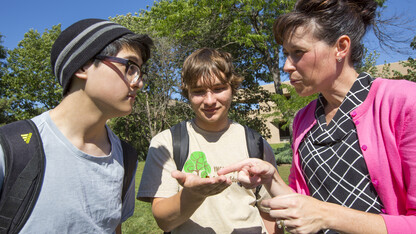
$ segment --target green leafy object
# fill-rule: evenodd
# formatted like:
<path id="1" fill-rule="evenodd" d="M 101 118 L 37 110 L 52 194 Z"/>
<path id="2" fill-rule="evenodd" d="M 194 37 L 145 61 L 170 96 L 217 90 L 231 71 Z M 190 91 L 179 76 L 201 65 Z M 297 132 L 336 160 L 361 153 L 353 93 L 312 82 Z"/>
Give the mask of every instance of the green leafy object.
<path id="1" fill-rule="evenodd" d="M 192 153 L 190 157 L 186 162 L 184 166 L 184 171 L 188 173 L 191 173 L 196 172 L 198 176 L 202 178 L 206 178 L 211 172 L 211 167 L 208 163 L 206 157 L 204 153 L 200 151 L 196 151 Z"/>

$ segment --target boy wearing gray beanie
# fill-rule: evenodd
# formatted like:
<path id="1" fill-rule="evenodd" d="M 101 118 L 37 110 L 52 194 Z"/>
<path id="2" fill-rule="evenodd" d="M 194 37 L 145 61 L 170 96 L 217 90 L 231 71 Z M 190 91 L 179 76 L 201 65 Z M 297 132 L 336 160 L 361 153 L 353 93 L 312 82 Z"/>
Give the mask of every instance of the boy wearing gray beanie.
<path id="1" fill-rule="evenodd" d="M 51 60 L 52 70 L 63 90 L 63 99 L 57 107 L 32 119 L 36 126 L 42 139 L 45 156 L 45 165 L 42 186 L 36 202 L 28 219 L 21 227 L 20 233 L 44 233 L 48 232 L 71 233 L 110 233 L 121 232 L 121 224 L 133 214 L 135 202 L 134 184 L 134 173 L 130 181 L 124 181 L 127 192 L 122 196 L 124 174 L 128 172 L 125 167 L 122 143 L 106 124 L 110 118 L 128 115 L 132 110 L 137 91 L 143 87 L 145 76 L 142 65 L 149 59 L 153 41 L 146 35 L 139 35 L 116 23 L 99 19 L 85 19 L 75 23 L 63 31 L 54 43 L 51 52 Z M 4 154 L 0 144 L 0 168 L 4 168 Z M 0 169 L 0 181 L 4 178 L 5 172 Z M 137 158 L 133 159 L 134 169 L 137 165 Z"/>

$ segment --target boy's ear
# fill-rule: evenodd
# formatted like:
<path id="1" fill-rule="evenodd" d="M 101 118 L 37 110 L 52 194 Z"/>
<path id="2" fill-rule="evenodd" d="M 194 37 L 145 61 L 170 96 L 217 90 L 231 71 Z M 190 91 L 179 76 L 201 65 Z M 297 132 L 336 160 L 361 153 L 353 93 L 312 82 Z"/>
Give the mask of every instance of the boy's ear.
<path id="1" fill-rule="evenodd" d="M 88 75 L 87 76 L 87 71 L 92 64 L 93 63 L 88 63 L 84 65 L 81 68 L 76 71 L 74 75 L 78 78 L 83 79 L 87 79 Z"/>
<path id="2" fill-rule="evenodd" d="M 87 79 L 87 74 L 85 70 L 86 69 L 80 68 L 81 69 L 77 70 L 78 71 L 74 73 L 75 77 L 82 79 Z"/>

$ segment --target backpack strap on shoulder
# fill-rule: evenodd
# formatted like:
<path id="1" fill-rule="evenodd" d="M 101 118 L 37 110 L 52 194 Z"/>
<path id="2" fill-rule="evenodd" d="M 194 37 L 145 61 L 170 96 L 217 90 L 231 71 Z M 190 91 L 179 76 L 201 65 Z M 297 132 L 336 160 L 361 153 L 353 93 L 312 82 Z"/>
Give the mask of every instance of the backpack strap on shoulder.
<path id="1" fill-rule="evenodd" d="M 244 127 L 245 131 L 247 147 L 248 148 L 249 156 L 250 158 L 254 158 L 263 159 L 264 147 L 263 143 L 263 139 L 261 135 L 259 133 L 245 125 Z"/>
<path id="2" fill-rule="evenodd" d="M 173 157 L 177 167 L 177 170 L 181 171 L 184 165 L 188 155 L 189 151 L 189 138 L 186 125 L 186 121 L 183 121 L 171 127 L 170 129 L 172 136 L 173 153 Z"/>
<path id="3" fill-rule="evenodd" d="M 264 159 L 264 145 L 262 136 L 259 133 L 245 125 L 244 126 L 246 138 L 246 142 L 249 155 L 250 158 L 253 158 Z M 261 185 L 260 185 L 256 187 L 255 195 L 258 200 L 259 198 L 259 194 L 261 187 Z"/>
<path id="4" fill-rule="evenodd" d="M 40 192 L 43 180 L 45 165 L 45 159 L 42 141 L 36 125 L 30 120 L 22 120 L 0 127 L 0 142 L 2 146 L 5 158 L 5 162 L 6 166 L 4 183 L 2 187 L 0 202 L 0 233 L 18 233 L 25 223 L 30 215 L 35 205 Z"/>
<path id="5" fill-rule="evenodd" d="M 122 202 L 123 202 L 127 193 L 127 191 L 135 173 L 136 168 L 138 159 L 138 154 L 135 148 L 133 147 L 125 141 L 121 139 L 120 140 L 123 151 L 124 176 L 123 180 L 122 197 Z"/>

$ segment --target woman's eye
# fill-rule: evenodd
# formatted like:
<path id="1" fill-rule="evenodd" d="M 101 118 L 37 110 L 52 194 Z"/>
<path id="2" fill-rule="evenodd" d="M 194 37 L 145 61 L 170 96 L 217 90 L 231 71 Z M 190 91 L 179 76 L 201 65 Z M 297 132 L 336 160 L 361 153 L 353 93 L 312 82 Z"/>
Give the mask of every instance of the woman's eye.
<path id="1" fill-rule="evenodd" d="M 305 52 L 301 50 L 300 50 L 296 50 L 295 53 L 297 55 L 301 55 Z"/>

